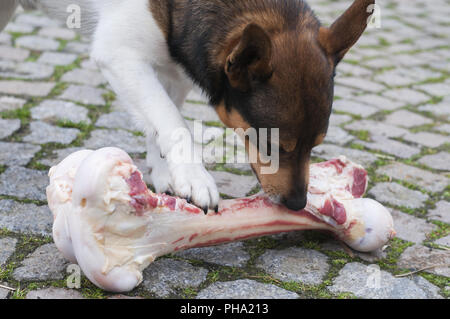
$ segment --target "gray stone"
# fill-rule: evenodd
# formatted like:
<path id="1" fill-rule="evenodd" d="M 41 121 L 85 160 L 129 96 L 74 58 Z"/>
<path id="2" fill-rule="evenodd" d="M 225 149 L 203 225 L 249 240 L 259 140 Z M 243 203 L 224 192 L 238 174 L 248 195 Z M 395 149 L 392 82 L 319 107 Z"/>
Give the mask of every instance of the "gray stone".
<path id="1" fill-rule="evenodd" d="M 31 133 L 23 138 L 23 141 L 32 143 L 37 144 L 58 143 L 63 144 L 69 144 L 73 142 L 77 137 L 80 132 L 80 130 L 72 128 L 64 128 L 53 126 L 40 121 L 30 122 L 30 127 Z"/>
<path id="2" fill-rule="evenodd" d="M 44 97 L 48 95 L 54 87 L 56 83 L 44 82 L 37 82 L 15 81 L 0 81 L 0 93 L 10 94 L 15 95 L 22 95 L 36 97 Z"/>
<path id="3" fill-rule="evenodd" d="M 5 44 L 10 45 L 11 43 L 12 38 L 10 34 L 4 33 L 0 33 L 0 44 Z"/>
<path id="4" fill-rule="evenodd" d="M 442 246 L 446 246 L 450 247 L 450 235 L 446 235 L 448 236 L 439 239 L 435 241 L 434 242 L 434 243 Z"/>
<path id="5" fill-rule="evenodd" d="M 4 139 L 4 138 L 8 137 L 20 129 L 21 125 L 21 124 L 20 120 L 16 119 L 10 119 L 12 120 L 6 119 L 7 120 L 0 118 L 0 139 Z"/>
<path id="6" fill-rule="evenodd" d="M 446 188 L 450 181 L 449 179 L 441 175 L 436 174 L 411 166 L 400 163 L 393 163 L 388 165 L 380 167 L 377 171 L 378 174 L 383 174 L 395 179 L 407 181 L 408 182 L 419 186 L 428 191 L 433 192 L 440 192 Z"/>
<path id="7" fill-rule="evenodd" d="M 131 116 L 128 112 L 114 112 L 110 113 L 101 115 L 96 123 L 96 126 L 108 128 L 113 129 L 118 128 L 132 131 L 136 131 L 137 127 L 134 121 Z"/>
<path id="8" fill-rule="evenodd" d="M 352 117 L 348 115 L 338 114 L 332 113 L 330 119 L 329 125 L 332 126 L 339 126 L 352 120 Z"/>
<path id="9" fill-rule="evenodd" d="M 50 287 L 50 288 L 35 290 L 28 292 L 26 296 L 26 299 L 84 299 L 80 292 L 76 291 L 77 290 L 70 289 Z"/>
<path id="10" fill-rule="evenodd" d="M 97 63 L 93 60 L 91 59 L 87 59 L 82 61 L 81 66 L 84 69 L 93 70 L 98 71 L 99 69 Z"/>
<path id="11" fill-rule="evenodd" d="M 345 85 L 359 89 L 364 91 L 373 92 L 371 93 L 379 92 L 385 89 L 385 86 L 378 83 L 360 78 L 354 77 L 342 77 L 337 80 L 337 84 Z"/>
<path id="12" fill-rule="evenodd" d="M 7 299 L 9 295 L 12 292 L 8 289 L 2 288 L 0 288 L 0 300 L 3 299 Z M 6 285 L 5 283 L 0 282 L 0 284 L 4 285 L 5 287 Z"/>
<path id="13" fill-rule="evenodd" d="M 384 96 L 397 100 L 410 104 L 414 105 L 426 102 L 430 100 L 430 97 L 420 92 L 411 89 L 405 88 L 401 88 L 403 89 L 395 89 L 389 90 L 383 93 Z"/>
<path id="14" fill-rule="evenodd" d="M 0 48 L 0 59 L 3 59 L 17 61 L 22 61 L 26 60 L 29 56 L 30 52 L 27 50 L 6 46 L 1 45 Z"/>
<path id="15" fill-rule="evenodd" d="M 399 259 L 398 263 L 398 267 L 408 269 L 413 271 L 425 268 L 432 266 L 438 266 L 433 268 L 427 269 L 424 271 L 442 276 L 450 277 L 450 253 L 446 250 L 437 249 L 431 248 L 417 244 L 407 248 L 402 254 Z"/>
<path id="16" fill-rule="evenodd" d="M 442 200 L 436 203 L 436 208 L 431 210 L 429 210 L 428 216 L 429 218 L 437 220 L 450 224 L 450 203 Z"/>
<path id="17" fill-rule="evenodd" d="M 350 88 L 345 86 L 340 86 L 342 85 L 335 84 L 334 92 L 335 96 L 335 98 L 337 97 L 345 99 L 348 98 L 353 98 L 354 96 L 358 91 L 355 89 Z"/>
<path id="18" fill-rule="evenodd" d="M 28 14 L 21 14 L 15 19 L 15 23 L 29 25 L 35 27 L 55 27 L 59 25 L 59 22 L 44 15 Z"/>
<path id="19" fill-rule="evenodd" d="M 23 143 L 18 143 L 0 142 L 0 165 L 15 166 L 22 166 L 27 165 L 37 152 L 39 152 L 41 148 L 40 146 Z"/>
<path id="20" fill-rule="evenodd" d="M 441 124 L 443 125 L 436 126 L 434 129 L 441 132 L 445 133 L 450 134 L 450 124 Z"/>
<path id="21" fill-rule="evenodd" d="M 148 267 L 144 272 L 144 279 L 142 284 L 145 289 L 159 297 L 167 297 L 171 295 L 175 295 L 177 293 L 176 289 L 183 289 L 191 287 L 197 287 L 205 281 L 209 270 L 200 267 L 196 267 L 186 262 L 172 259 L 159 259 Z"/>
<path id="22" fill-rule="evenodd" d="M 32 35 L 28 35 L 30 36 L 23 36 L 18 38 L 15 42 L 18 47 L 21 47 L 37 51 L 49 51 L 56 50 L 59 48 L 60 44 L 58 41 L 51 39 L 43 37 Z"/>
<path id="23" fill-rule="evenodd" d="M 66 73 L 65 73 L 61 79 L 61 81 L 82 84 L 92 86 L 98 86 L 107 83 L 106 79 L 102 76 L 101 72 L 84 69 L 75 69 Z"/>
<path id="24" fill-rule="evenodd" d="M 361 103 L 366 104 L 377 107 L 378 109 L 391 111 L 399 108 L 405 105 L 404 104 L 404 103 L 398 101 L 394 101 L 385 97 L 379 95 L 371 94 L 366 94 L 355 97 L 353 98 Z"/>
<path id="25" fill-rule="evenodd" d="M 43 64 L 47 64 L 57 66 L 66 66 L 72 64 L 77 59 L 77 55 L 68 53 L 56 52 L 44 52 L 39 58 L 36 62 Z"/>
<path id="26" fill-rule="evenodd" d="M 446 83 L 432 83 L 430 84 L 424 84 L 417 86 L 414 87 L 418 89 L 419 89 L 432 95 L 438 97 L 450 95 L 450 85 Z"/>
<path id="27" fill-rule="evenodd" d="M 70 42 L 64 47 L 63 51 L 68 52 L 79 54 L 88 54 L 90 50 L 90 45 L 86 43 L 76 42 Z"/>
<path id="28" fill-rule="evenodd" d="M 226 282 L 216 282 L 198 293 L 197 299 L 298 299 L 299 297 L 296 293 L 283 289 L 271 284 L 264 284 L 252 280 L 245 279 Z"/>
<path id="29" fill-rule="evenodd" d="M 437 229 L 437 228 L 434 224 L 426 222 L 424 219 L 417 218 L 408 214 L 406 214 L 396 210 L 392 210 L 391 213 L 394 220 L 395 229 L 398 238 L 412 242 L 416 243 L 420 243 L 427 239 L 427 234 L 428 234 Z"/>
<path id="30" fill-rule="evenodd" d="M 442 151 L 442 152 L 435 154 L 422 157 L 418 162 L 427 166 L 434 169 L 439 170 L 446 171 L 450 171 L 450 154 L 447 152 Z"/>
<path id="31" fill-rule="evenodd" d="M 60 39 L 65 40 L 73 40 L 76 36 L 76 32 L 73 30 L 67 28 L 51 27 L 46 27 L 39 30 L 38 35 L 45 37 Z"/>
<path id="32" fill-rule="evenodd" d="M 420 132 L 416 133 L 409 133 L 403 136 L 403 139 L 410 142 L 422 145 L 427 147 L 434 148 L 439 147 L 446 143 L 450 143 L 450 137 L 432 133 L 426 132 Z"/>
<path id="33" fill-rule="evenodd" d="M 339 64 L 337 68 L 337 72 L 344 75 L 363 76 L 370 76 L 372 73 L 372 71 L 368 69 L 355 64 L 345 63 L 345 61 L 344 61 Z"/>
<path id="34" fill-rule="evenodd" d="M 14 270 L 13 275 L 14 279 L 20 281 L 34 281 L 55 280 L 59 280 L 65 278 L 65 270 L 68 264 L 68 261 L 66 261 L 53 242 L 52 244 L 46 244 L 38 248 L 23 261 L 20 267 Z"/>
<path id="35" fill-rule="evenodd" d="M 327 256 L 317 251 L 303 248 L 292 247 L 282 250 L 269 250 L 257 259 L 256 264 L 257 267 L 261 268 L 275 278 L 287 282 L 296 281 L 311 285 L 316 285 L 320 284 L 327 273 L 329 269 L 328 260 Z"/>
<path id="36" fill-rule="evenodd" d="M 0 77 L 8 78 L 8 77 L 12 78 L 16 78 L 30 80 L 41 80 L 49 78 L 53 74 L 54 70 L 52 66 L 47 65 L 34 62 L 23 62 L 4 68 L 0 68 Z"/>
<path id="37" fill-rule="evenodd" d="M 16 245 L 17 243 L 17 239 L 13 238 L 0 238 L 0 266 L 3 266 L 14 252 L 15 252 Z"/>
<path id="38" fill-rule="evenodd" d="M 85 148 L 77 147 L 70 147 L 72 148 L 67 148 L 61 149 L 54 151 L 55 155 L 56 156 L 49 156 L 48 158 L 42 159 L 39 162 L 44 165 L 50 166 L 50 167 L 54 166 L 58 164 L 71 154 L 84 149 Z"/>
<path id="39" fill-rule="evenodd" d="M 391 87 L 394 86 L 405 86 L 413 84 L 417 82 L 418 81 L 414 78 L 407 76 L 398 73 L 398 69 L 394 69 L 383 73 L 375 77 L 375 80 L 381 82 L 386 85 Z"/>
<path id="40" fill-rule="evenodd" d="M 330 126 L 328 129 L 327 135 L 325 138 L 324 142 L 326 143 L 337 144 L 342 146 L 348 143 L 354 139 L 354 137 L 341 128 L 336 126 Z"/>
<path id="41" fill-rule="evenodd" d="M 136 136 L 126 131 L 120 130 L 113 130 L 99 129 L 93 131 L 90 138 L 84 143 L 84 147 L 91 149 L 98 149 L 104 147 L 117 147 L 122 149 L 129 153 L 142 153 L 146 152 L 146 147 L 145 138 L 141 136 Z"/>
<path id="42" fill-rule="evenodd" d="M 433 113 L 432 114 L 435 116 L 443 120 L 448 120 L 450 115 L 450 99 L 446 100 L 445 100 L 440 103 L 436 104 L 429 104 L 421 106 L 417 109 L 420 111 Z"/>
<path id="43" fill-rule="evenodd" d="M 334 293 L 352 292 L 356 297 L 371 299 L 418 299 L 443 298 L 438 294 L 439 288 L 433 285 L 420 276 L 416 276 L 412 278 L 397 278 L 385 271 L 380 270 L 377 265 L 372 265 L 368 266 L 354 262 L 346 264 L 340 271 L 339 276 L 333 281 L 333 285 L 329 287 L 329 290 Z"/>
<path id="44" fill-rule="evenodd" d="M 0 112 L 7 111 L 16 110 L 22 108 L 26 102 L 26 100 L 8 96 L 0 96 Z"/>
<path id="45" fill-rule="evenodd" d="M 237 170 L 243 173 L 249 173 L 253 171 L 251 166 L 250 163 L 227 163 L 223 165 L 225 168 L 230 169 Z"/>
<path id="46" fill-rule="evenodd" d="M 33 33 L 35 29 L 36 28 L 32 26 L 27 24 L 13 22 L 9 22 L 5 28 L 4 31 L 16 33 L 23 33 L 21 34 L 29 33 Z"/>
<path id="47" fill-rule="evenodd" d="M 379 110 L 373 106 L 362 104 L 359 102 L 343 99 L 342 99 L 335 101 L 333 104 L 333 109 L 336 111 L 344 112 L 353 114 L 358 115 L 363 117 L 367 117 L 372 115 L 378 112 Z"/>
<path id="48" fill-rule="evenodd" d="M 207 105 L 201 104 L 195 104 L 187 102 L 182 106 L 181 111 L 182 115 L 186 117 L 191 119 L 204 121 L 207 122 L 220 122 L 220 120 L 218 116 L 213 107 Z"/>
<path id="49" fill-rule="evenodd" d="M 102 89 L 95 88 L 88 86 L 75 85 L 71 85 L 66 89 L 60 97 L 61 99 L 65 99 L 77 102 L 88 105 L 90 104 L 97 105 L 104 105 L 105 103 L 103 96 L 106 92 L 106 90 Z"/>
<path id="50" fill-rule="evenodd" d="M 405 129 L 401 128 L 380 122 L 375 121 L 371 120 L 360 120 L 362 121 L 357 121 L 349 124 L 344 127 L 348 130 L 359 131 L 368 131 L 372 135 L 377 135 L 389 137 L 401 137 L 409 132 Z"/>
<path id="51" fill-rule="evenodd" d="M 69 121 L 73 123 L 80 123 L 82 122 L 89 123 L 91 122 L 88 116 L 88 109 L 77 105 L 71 102 L 56 100 L 44 100 L 41 104 L 31 109 L 31 115 L 33 119 L 38 120 L 56 120 Z"/>
<path id="52" fill-rule="evenodd" d="M 410 208 L 419 208 L 424 206 L 424 202 L 428 199 L 428 195 L 422 193 L 418 191 L 411 190 L 405 187 L 395 183 L 379 183 L 374 186 L 369 192 L 369 194 L 375 197 L 378 201 L 398 206 L 404 206 Z"/>
<path id="53" fill-rule="evenodd" d="M 409 128 L 416 126 L 419 126 L 432 123 L 433 121 L 430 119 L 424 117 L 415 113 L 405 110 L 399 110 L 387 116 L 385 122 L 389 124 Z"/>
<path id="54" fill-rule="evenodd" d="M 420 149 L 405 144 L 385 137 L 380 135 L 371 136 L 372 142 L 362 142 L 364 141 L 358 142 L 367 148 L 373 150 L 378 150 L 390 154 L 394 155 L 400 158 L 409 158 L 420 153 Z"/>
<path id="55" fill-rule="evenodd" d="M 252 189 L 258 185 L 257 179 L 253 176 L 237 175 L 226 172 L 214 171 L 209 171 L 215 180 L 218 188 L 221 193 L 228 195 L 232 197 L 245 197 Z M 237 184 L 240 187 L 236 187 Z"/>
<path id="56" fill-rule="evenodd" d="M 33 204 L 24 204 L 16 202 L 12 200 L 0 200 L 0 228 L 5 228 L 13 232 L 18 232 L 32 235 L 51 236 L 52 232 L 53 218 L 52 214 L 47 206 L 37 206 Z"/>
<path id="57" fill-rule="evenodd" d="M 314 148 L 312 154 L 315 156 L 322 158 L 326 160 L 330 160 L 338 157 L 341 155 L 343 155 L 355 162 L 364 166 L 368 166 L 377 160 L 377 157 L 371 153 L 355 149 L 348 148 L 344 148 L 339 146 L 327 144 L 323 144 Z"/>
<path id="58" fill-rule="evenodd" d="M 242 242 L 235 242 L 231 243 L 217 246 L 197 248 L 190 249 L 176 254 L 177 256 L 188 259 L 201 260 L 210 263 L 217 264 L 225 266 L 234 267 L 243 267 L 247 263 L 251 256 L 244 250 L 244 246 Z"/>
<path id="59" fill-rule="evenodd" d="M 45 191 L 48 181 L 47 172 L 28 169 L 26 168 L 16 166 L 14 167 L 9 167 L 4 173 L 0 175 L 0 194 L 5 195 L 18 197 L 24 199 L 46 201 Z"/>

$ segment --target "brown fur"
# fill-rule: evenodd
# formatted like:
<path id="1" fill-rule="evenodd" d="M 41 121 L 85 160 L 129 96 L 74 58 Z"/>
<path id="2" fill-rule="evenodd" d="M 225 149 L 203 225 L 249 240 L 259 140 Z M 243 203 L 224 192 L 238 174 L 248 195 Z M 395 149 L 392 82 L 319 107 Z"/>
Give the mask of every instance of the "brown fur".
<path id="1" fill-rule="evenodd" d="M 280 196 L 285 204 L 292 208 L 302 208 L 306 201 L 309 160 L 312 148 L 321 143 L 326 135 L 333 97 L 333 80 L 336 65 L 364 31 L 369 14 L 366 9 L 375 0 L 355 0 L 353 4 L 330 28 L 322 27 L 305 2 L 300 0 L 149 0 L 152 13 L 166 36 L 171 55 L 207 94 L 223 122 L 230 128 L 280 128 L 280 171 L 272 175 L 262 175 L 259 170 L 261 162 L 252 165 L 266 193 Z"/>

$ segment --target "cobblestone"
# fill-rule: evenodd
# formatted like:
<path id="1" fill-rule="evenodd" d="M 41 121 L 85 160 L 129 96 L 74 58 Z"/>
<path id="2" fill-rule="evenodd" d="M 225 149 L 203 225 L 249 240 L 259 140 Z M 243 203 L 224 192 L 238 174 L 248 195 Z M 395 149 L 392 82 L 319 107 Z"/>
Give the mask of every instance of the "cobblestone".
<path id="1" fill-rule="evenodd" d="M 0 117 L 0 139 L 4 139 L 4 138 L 8 137 L 21 128 L 21 124 L 20 120 L 13 119 L 11 120 L 1 119 Z"/>
<path id="2" fill-rule="evenodd" d="M 64 101 L 58 100 L 46 100 L 37 106 L 31 109 L 31 115 L 33 119 L 38 120 L 54 120 L 69 121 L 73 123 L 82 123 L 80 122 L 90 123 L 90 120 L 88 116 L 88 109 L 77 105 L 71 102 Z"/>
<path id="3" fill-rule="evenodd" d="M 202 291 L 198 294 L 197 299 L 296 299 L 300 297 L 296 293 L 288 291 L 271 284 L 264 284 L 251 280 L 246 279 L 244 280 L 239 280 L 227 282 L 217 282 Z"/>
<path id="4" fill-rule="evenodd" d="M 23 138 L 23 141 L 36 144 L 43 144 L 52 143 L 69 144 L 73 142 L 77 137 L 80 132 L 78 129 L 70 128 L 63 128 L 55 126 L 50 125 L 44 122 L 38 121 L 30 123 L 30 129 L 31 133 Z"/>
<path id="5" fill-rule="evenodd" d="M 396 210 L 391 210 L 392 215 L 395 221 L 395 228 L 398 238 L 412 242 L 416 243 L 420 243 L 427 239 L 427 235 L 437 229 L 437 226 L 422 219 L 401 212 Z"/>
<path id="6" fill-rule="evenodd" d="M 17 239 L 13 238 L 0 238 L 0 266 L 3 266 L 14 252 L 15 252 L 16 245 L 17 243 Z"/>
<path id="7" fill-rule="evenodd" d="M 410 208 L 419 208 L 424 206 L 424 202 L 428 199 L 428 196 L 418 191 L 411 190 L 407 188 L 396 183 L 378 183 L 368 192 L 373 196 L 379 201 L 393 205 L 400 206 L 404 206 Z"/>
<path id="8" fill-rule="evenodd" d="M 419 186 L 428 191 L 433 192 L 439 192 L 443 190 L 447 187 L 450 182 L 448 178 L 440 175 L 431 173 L 422 169 L 400 163 L 394 163 L 386 166 L 380 167 L 377 171 L 378 174 L 384 174 L 396 179 L 405 181 Z"/>
<path id="9" fill-rule="evenodd" d="M 65 274 L 65 270 L 68 265 L 68 260 L 67 262 L 54 244 L 47 244 L 38 248 L 23 261 L 20 267 L 14 270 L 13 275 L 14 279 L 18 281 L 33 281 L 56 280 L 64 279 Z"/>
<path id="10" fill-rule="evenodd" d="M 287 282 L 297 281 L 305 284 L 314 285 L 320 284 L 329 269 L 329 266 L 327 262 L 328 258 L 327 256 L 314 250 L 292 247 L 284 250 L 272 250 L 268 251 L 259 258 L 256 263 L 257 267 L 261 268 L 275 278 Z"/>
<path id="11" fill-rule="evenodd" d="M 184 251 L 177 254 L 177 256 L 188 259 L 201 260 L 209 263 L 218 264 L 223 266 L 236 267 L 243 267 L 247 263 L 251 256 L 245 251 L 244 246 L 242 242 L 235 242 L 233 243 L 216 246 L 200 248 L 196 248 Z"/>
<path id="12" fill-rule="evenodd" d="M 391 209 L 398 238 L 412 244 L 400 255 L 391 253 L 399 242 L 388 243 L 389 248 L 369 253 L 352 252 L 365 263 L 389 262 L 387 269 L 380 271 L 365 264 L 335 258 L 349 252 L 332 237 L 310 232 L 298 232 L 264 237 L 252 241 L 188 250 L 157 261 L 146 270 L 142 285 L 132 293 L 116 296 L 123 299 L 148 297 L 177 298 L 318 298 L 330 291 L 335 296 L 348 292 L 359 298 L 440 298 L 445 289 L 430 282 L 443 282 L 450 274 L 447 266 L 425 270 L 439 276 L 436 280 L 416 274 L 398 279 L 393 274 L 416 270 L 434 263 L 448 263 L 449 237 L 444 228 L 450 223 L 450 205 L 448 201 L 450 112 L 450 79 L 447 71 L 450 58 L 448 47 L 450 28 L 448 24 L 449 0 L 422 1 L 418 0 L 403 1 L 386 0 L 382 7 L 382 28 L 368 29 L 337 67 L 334 106 L 325 143 L 313 149 L 312 156 L 326 160 L 344 155 L 368 169 L 371 180 L 368 196 L 396 209 Z M 0 264 L 13 267 L 1 284 L 17 287 L 16 278 L 40 289 L 27 291 L 26 298 L 84 298 L 80 291 L 51 287 L 50 281 L 63 279 L 65 262 L 52 243 L 37 247 L 35 243 L 51 238 L 53 217 L 45 202 L 45 189 L 48 184 L 47 168 L 57 164 L 68 155 L 83 148 L 119 147 L 130 153 L 150 184 L 149 172 L 145 158 L 145 138 L 128 112 L 130 106 L 118 100 L 110 102 L 114 95 L 95 62 L 89 57 L 90 39 L 39 12 L 25 12 L 20 10 L 0 35 Z M 205 142 L 205 161 L 212 157 L 209 151 L 223 142 L 224 130 L 214 109 L 199 91 L 192 90 L 180 110 L 191 130 L 195 119 L 202 121 L 204 126 L 221 137 L 213 141 L 194 138 L 198 145 Z M 224 197 L 239 197 L 258 190 L 259 186 L 249 164 L 208 164 Z M 347 1 L 307 0 L 318 16 L 329 26 L 348 6 Z M 293 283 L 315 287 L 302 295 L 286 289 Z M 11 292 L 0 288 L 0 299 L 18 297 Z M 234 144 L 227 142 L 225 151 L 229 159 L 234 153 Z M 343 266 L 338 274 L 330 274 L 337 262 Z M 264 283 L 267 275 L 276 285 Z M 323 281 L 332 275 L 331 286 Z M 380 287 L 371 288 L 370 284 L 379 282 Z"/>
<path id="13" fill-rule="evenodd" d="M 339 276 L 334 280 L 333 284 L 329 289 L 333 292 L 351 292 L 356 296 L 361 298 L 386 299 L 424 299 L 435 298 L 439 299 L 443 298 L 438 293 L 439 289 L 418 275 L 412 279 L 406 278 L 397 278 L 385 271 L 381 271 L 375 266 L 368 266 L 358 263 L 349 263 L 339 272 Z"/>
<path id="14" fill-rule="evenodd" d="M 145 289 L 159 297 L 166 297 L 176 293 L 176 289 L 183 289 L 191 287 L 195 288 L 205 281 L 209 270 L 199 267 L 193 266 L 187 262 L 169 259 L 160 259 L 149 266 L 144 272 L 144 278 L 143 285 Z"/>
<path id="15" fill-rule="evenodd" d="M 406 249 L 402 254 L 399 260 L 398 265 L 399 267 L 411 270 L 412 271 L 427 268 L 425 271 L 431 273 L 443 276 L 450 277 L 450 255 L 447 250 L 435 249 L 417 244 L 413 246 Z M 430 266 L 437 266 L 435 267 L 429 268 Z"/>

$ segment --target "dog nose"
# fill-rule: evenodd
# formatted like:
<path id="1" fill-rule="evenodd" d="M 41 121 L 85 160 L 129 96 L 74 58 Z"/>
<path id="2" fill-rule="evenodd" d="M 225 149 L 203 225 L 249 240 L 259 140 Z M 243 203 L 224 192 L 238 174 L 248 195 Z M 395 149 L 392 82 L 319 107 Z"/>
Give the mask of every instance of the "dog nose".
<path id="1" fill-rule="evenodd" d="M 306 207 L 307 201 L 307 197 L 305 193 L 304 195 L 300 196 L 293 196 L 288 198 L 283 201 L 283 204 L 288 208 L 294 211 L 298 211 L 303 209 Z"/>

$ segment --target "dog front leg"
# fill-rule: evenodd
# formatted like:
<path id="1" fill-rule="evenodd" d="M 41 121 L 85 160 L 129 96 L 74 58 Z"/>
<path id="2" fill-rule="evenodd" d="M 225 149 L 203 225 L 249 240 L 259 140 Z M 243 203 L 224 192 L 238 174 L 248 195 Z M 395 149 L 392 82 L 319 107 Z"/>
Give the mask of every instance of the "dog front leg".
<path id="1" fill-rule="evenodd" d="M 214 209 L 218 206 L 219 196 L 215 181 L 203 166 L 201 156 L 192 152 L 194 143 L 190 132 L 181 114 L 158 79 L 157 75 L 150 63 L 137 52 L 130 49 L 124 49 L 106 52 L 102 50 L 94 50 L 92 55 L 112 87 L 122 100 L 126 102 L 134 116 L 143 126 L 148 136 L 155 134 L 150 138 L 150 144 L 155 150 L 157 145 L 161 153 L 156 155 L 166 160 L 170 181 L 160 181 L 156 183 L 162 192 L 167 184 L 176 195 L 189 200 L 206 211 L 210 208 Z M 167 176 L 167 174 L 154 174 L 153 177 L 162 176 Z"/>

